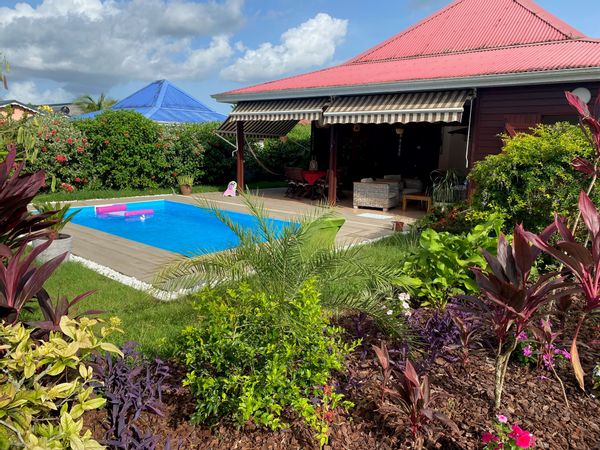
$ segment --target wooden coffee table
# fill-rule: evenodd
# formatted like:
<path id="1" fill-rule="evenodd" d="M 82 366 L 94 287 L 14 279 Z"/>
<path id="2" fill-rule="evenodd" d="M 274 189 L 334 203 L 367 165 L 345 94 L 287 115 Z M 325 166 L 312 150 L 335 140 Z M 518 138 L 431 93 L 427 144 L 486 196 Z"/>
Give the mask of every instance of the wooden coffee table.
<path id="1" fill-rule="evenodd" d="M 414 201 L 418 201 L 426 203 L 427 211 L 430 212 L 432 207 L 432 198 L 424 193 L 417 193 L 413 194 L 403 194 L 402 199 L 402 210 L 406 212 L 407 205 L 407 201 L 411 200 Z"/>

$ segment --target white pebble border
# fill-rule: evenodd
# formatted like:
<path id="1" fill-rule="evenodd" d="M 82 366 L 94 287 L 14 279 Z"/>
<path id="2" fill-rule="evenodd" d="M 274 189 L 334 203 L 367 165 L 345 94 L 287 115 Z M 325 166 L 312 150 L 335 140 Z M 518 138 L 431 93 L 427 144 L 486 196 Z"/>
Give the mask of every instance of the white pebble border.
<path id="1" fill-rule="evenodd" d="M 133 277 L 125 275 L 110 268 L 78 256 L 72 254 L 69 260 L 75 262 L 108 278 L 135 289 L 144 292 L 161 301 L 171 301 L 194 293 L 200 290 L 203 286 L 193 289 L 188 289 L 176 291 L 167 291 L 156 289 L 150 284 Z"/>

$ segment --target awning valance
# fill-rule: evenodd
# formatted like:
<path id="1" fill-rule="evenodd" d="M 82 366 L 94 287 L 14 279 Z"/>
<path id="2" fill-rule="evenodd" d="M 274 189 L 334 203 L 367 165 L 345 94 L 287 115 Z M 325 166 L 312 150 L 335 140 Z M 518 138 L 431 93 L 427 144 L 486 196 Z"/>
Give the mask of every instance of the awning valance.
<path id="1" fill-rule="evenodd" d="M 247 137 L 260 139 L 271 138 L 276 138 L 287 135 L 294 127 L 298 122 L 298 120 L 287 120 L 285 121 L 244 121 L 244 135 Z M 217 134 L 235 136 L 237 131 L 236 119 L 234 121 L 230 116 L 216 131 Z"/>
<path id="2" fill-rule="evenodd" d="M 230 119 L 236 121 L 247 121 L 258 120 L 262 121 L 319 120 L 322 118 L 322 112 L 324 107 L 327 102 L 327 98 L 307 98 L 305 99 L 296 99 L 265 101 L 243 102 L 237 104 L 229 115 Z"/>
<path id="3" fill-rule="evenodd" d="M 464 105 L 471 93 L 467 89 L 458 91 L 444 91 L 417 93 L 389 94 L 337 97 L 323 114 L 325 124 L 352 124 L 356 123 L 369 124 L 422 122 L 460 122 L 464 111 Z"/>

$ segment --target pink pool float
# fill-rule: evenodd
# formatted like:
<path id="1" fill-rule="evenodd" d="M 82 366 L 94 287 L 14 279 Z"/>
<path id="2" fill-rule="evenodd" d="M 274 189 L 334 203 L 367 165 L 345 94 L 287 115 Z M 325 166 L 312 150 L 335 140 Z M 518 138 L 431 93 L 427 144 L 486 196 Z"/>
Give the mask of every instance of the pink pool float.
<path id="1" fill-rule="evenodd" d="M 100 206 L 95 209 L 97 215 L 107 216 L 112 217 L 126 217 L 124 218 L 137 217 L 144 218 L 147 216 L 155 214 L 153 209 L 147 209 L 127 210 L 127 204 L 117 204 L 115 205 Z"/>

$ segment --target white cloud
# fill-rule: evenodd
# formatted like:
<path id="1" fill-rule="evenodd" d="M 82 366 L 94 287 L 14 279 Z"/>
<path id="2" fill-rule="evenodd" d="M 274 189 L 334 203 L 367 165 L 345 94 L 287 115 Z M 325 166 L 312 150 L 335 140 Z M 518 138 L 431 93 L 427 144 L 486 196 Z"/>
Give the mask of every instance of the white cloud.
<path id="1" fill-rule="evenodd" d="M 288 30 L 281 35 L 281 44 L 263 43 L 256 49 L 247 49 L 244 54 L 231 65 L 221 71 L 221 76 L 226 79 L 241 82 L 263 80 L 295 71 L 325 64 L 333 58 L 337 46 L 341 44 L 347 32 L 348 21 L 331 17 L 329 14 L 319 13 L 314 17 L 294 28 Z M 236 47 L 241 48 L 241 44 L 236 44 Z"/>
<path id="2" fill-rule="evenodd" d="M 3 95 L 8 99 L 14 99 L 27 104 L 46 104 L 66 102 L 72 100 L 72 95 L 61 88 L 40 90 L 33 81 L 26 81 L 22 82 L 9 82 L 9 91 Z"/>
<path id="3" fill-rule="evenodd" d="M 98 93 L 119 83 L 135 80 L 153 80 L 161 78 L 196 80 L 204 78 L 212 71 L 226 63 L 233 53 L 228 36 L 240 27 L 244 21 L 243 10 L 244 0 L 206 0 L 202 2 L 182 0 L 44 0 L 35 7 L 21 2 L 12 7 L 0 7 L 0 40 L 2 48 L 13 69 L 11 79 L 22 82 L 33 79 L 45 79 L 60 82 L 72 97 L 85 93 Z M 90 92 L 90 86 L 96 87 L 95 91 Z"/>

